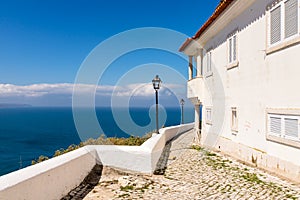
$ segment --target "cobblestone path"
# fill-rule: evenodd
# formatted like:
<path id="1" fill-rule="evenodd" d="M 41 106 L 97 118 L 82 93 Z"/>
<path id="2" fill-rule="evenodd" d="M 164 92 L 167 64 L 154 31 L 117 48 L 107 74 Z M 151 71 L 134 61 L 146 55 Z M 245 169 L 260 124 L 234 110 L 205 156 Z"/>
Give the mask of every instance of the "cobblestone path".
<path id="1" fill-rule="evenodd" d="M 98 199 L 151 199 L 155 200 L 196 199 L 278 199 L 300 199 L 300 187 L 289 182 L 280 179 L 255 168 L 240 163 L 223 155 L 199 148 L 195 147 L 191 147 L 191 132 L 180 137 L 173 141 L 169 150 L 167 166 L 163 175 L 153 175 L 151 176 L 119 172 L 113 169 L 105 168 L 99 183 L 85 198 L 85 200 Z"/>

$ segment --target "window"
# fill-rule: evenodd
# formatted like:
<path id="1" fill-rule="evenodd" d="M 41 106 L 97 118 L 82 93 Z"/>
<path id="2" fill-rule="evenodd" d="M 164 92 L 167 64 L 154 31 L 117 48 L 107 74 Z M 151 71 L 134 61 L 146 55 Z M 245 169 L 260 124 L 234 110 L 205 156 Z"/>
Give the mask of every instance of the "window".
<path id="1" fill-rule="evenodd" d="M 206 66 L 206 73 L 208 76 L 212 74 L 212 52 L 210 51 L 206 53 L 206 61 L 207 59 Z"/>
<path id="2" fill-rule="evenodd" d="M 237 62 L 237 36 L 235 32 L 233 35 L 228 38 L 228 60 L 229 64 Z"/>
<path id="3" fill-rule="evenodd" d="M 268 114 L 268 134 L 270 135 L 293 140 L 299 140 L 299 128 L 300 116 L 295 115 L 275 114 Z"/>
<path id="4" fill-rule="evenodd" d="M 231 127 L 232 131 L 233 131 L 237 132 L 238 130 L 238 124 L 237 111 L 236 107 L 232 107 L 231 110 Z"/>
<path id="5" fill-rule="evenodd" d="M 298 33 L 298 0 L 290 0 L 286 1 L 284 6 L 285 8 L 285 17 L 284 15 L 285 21 L 285 38 L 291 37 L 292 36 Z"/>
<path id="6" fill-rule="evenodd" d="M 281 117 L 275 116 L 270 116 L 270 123 L 269 121 L 270 125 L 269 124 L 270 128 L 270 134 L 277 135 L 277 136 L 281 136 Z"/>
<path id="7" fill-rule="evenodd" d="M 269 45 L 273 45 L 281 42 L 292 37 L 293 36 L 298 35 L 299 31 L 299 27 L 298 23 L 299 19 L 299 10 L 298 6 L 299 4 L 299 0 L 284 0 L 282 1 L 281 1 L 275 5 L 270 9 L 269 30 Z"/>
<path id="8" fill-rule="evenodd" d="M 278 7 L 271 11 L 271 16 L 270 14 L 271 19 L 270 26 L 270 31 L 271 37 L 270 35 L 271 43 L 272 44 L 273 44 L 281 40 L 281 11 L 281 7 Z"/>
<path id="9" fill-rule="evenodd" d="M 212 109 L 210 108 L 206 108 L 206 123 L 208 124 L 212 124 Z"/>

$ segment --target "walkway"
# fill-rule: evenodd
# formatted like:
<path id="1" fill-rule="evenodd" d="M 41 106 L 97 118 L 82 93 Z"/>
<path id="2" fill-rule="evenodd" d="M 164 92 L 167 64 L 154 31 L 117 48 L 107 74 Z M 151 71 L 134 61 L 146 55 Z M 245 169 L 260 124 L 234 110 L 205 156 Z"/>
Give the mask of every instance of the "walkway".
<path id="1" fill-rule="evenodd" d="M 158 175 L 146 176 L 148 175 L 131 174 L 117 171 L 113 169 L 104 168 L 99 184 L 84 198 L 85 200 L 100 199 L 159 199 L 161 200 L 178 199 L 260 199 L 264 200 L 269 199 L 300 199 L 300 188 L 290 183 L 265 173 L 262 171 L 242 164 L 232 159 L 219 154 L 196 148 L 191 148 L 193 134 L 191 131 L 178 137 L 167 145 L 163 154 L 159 162 Z"/>

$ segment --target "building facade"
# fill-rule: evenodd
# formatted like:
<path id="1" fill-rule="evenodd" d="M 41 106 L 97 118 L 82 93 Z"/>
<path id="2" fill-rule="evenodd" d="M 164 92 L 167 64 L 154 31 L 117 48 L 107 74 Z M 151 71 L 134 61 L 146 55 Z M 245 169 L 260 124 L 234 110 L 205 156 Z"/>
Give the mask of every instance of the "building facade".
<path id="1" fill-rule="evenodd" d="M 300 183 L 300 66 L 300 0 L 222 0 L 213 14 L 194 36 L 185 41 L 179 50 L 189 57 L 189 75 L 187 96 L 195 106 L 195 124 L 196 140 L 202 145 L 216 149 L 244 161 L 286 177 Z M 202 111 L 202 121 L 198 116 Z M 202 109 L 198 110 L 201 104 Z"/>

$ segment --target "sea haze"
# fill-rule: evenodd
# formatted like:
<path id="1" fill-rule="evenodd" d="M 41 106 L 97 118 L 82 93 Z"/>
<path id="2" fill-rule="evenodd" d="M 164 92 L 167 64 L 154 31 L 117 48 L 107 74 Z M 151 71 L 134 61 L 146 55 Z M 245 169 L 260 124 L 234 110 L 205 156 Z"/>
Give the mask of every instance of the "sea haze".
<path id="1" fill-rule="evenodd" d="M 32 160 L 36 159 L 41 155 L 51 157 L 55 151 L 61 148 L 66 148 L 72 144 L 79 144 L 81 141 L 73 121 L 72 108 L 22 107 L 16 108 L 0 108 L 0 176 L 30 165 Z M 111 108 L 96 108 L 96 112 L 100 126 L 103 130 L 103 133 L 99 133 L 99 136 L 104 133 L 108 137 L 127 137 L 131 134 L 140 136 L 155 129 L 155 124 L 151 125 L 145 132 L 136 132 L 134 128 L 132 133 L 127 133 L 117 126 L 113 116 Z M 145 126 L 150 123 L 149 108 L 129 108 L 130 114 L 133 121 L 140 126 Z M 181 111 L 179 107 L 177 108 L 165 108 L 167 118 L 164 125 L 169 126 L 180 124 L 181 120 Z M 192 108 L 186 108 L 184 114 L 185 123 L 192 122 L 194 118 L 194 113 Z M 128 110 L 124 108 L 117 108 L 117 113 L 121 116 L 128 117 L 124 114 Z"/>

